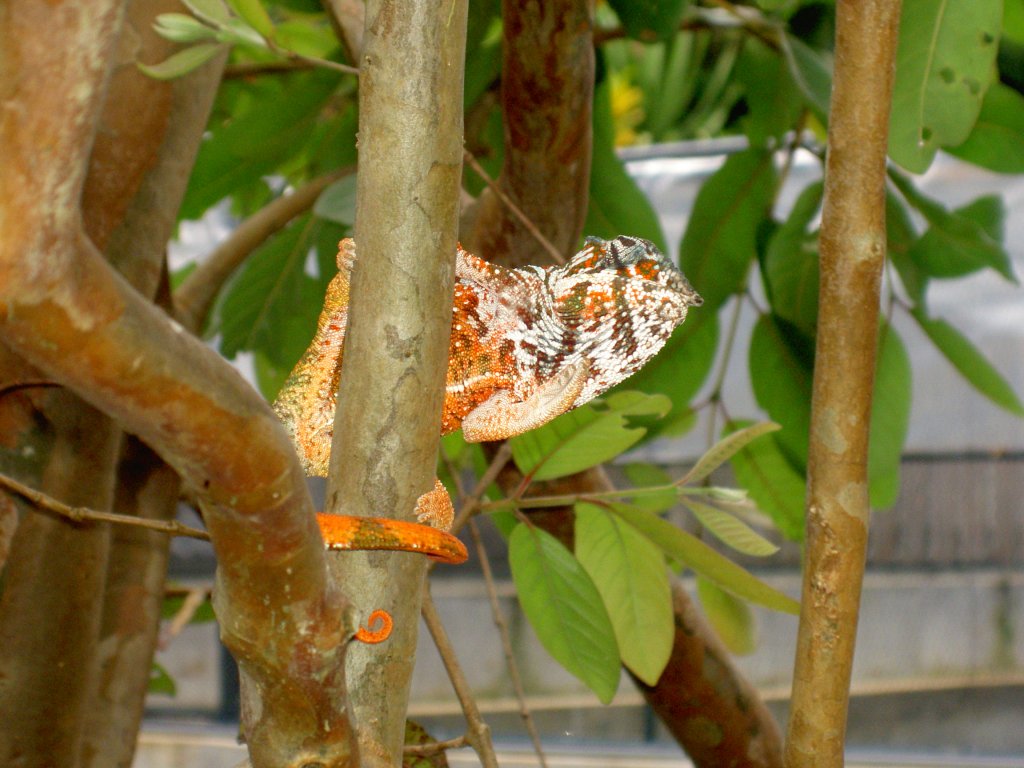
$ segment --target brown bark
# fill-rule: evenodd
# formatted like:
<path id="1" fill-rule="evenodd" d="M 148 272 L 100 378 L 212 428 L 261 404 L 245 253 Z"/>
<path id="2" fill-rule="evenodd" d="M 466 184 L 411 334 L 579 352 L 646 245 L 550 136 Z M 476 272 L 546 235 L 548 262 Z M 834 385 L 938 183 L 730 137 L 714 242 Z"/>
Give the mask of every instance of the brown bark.
<path id="1" fill-rule="evenodd" d="M 592 4 L 586 0 L 554 0 L 543 2 L 503 1 L 503 44 L 502 103 L 504 115 L 504 159 L 498 185 L 560 253 L 570 256 L 579 242 L 587 208 L 591 154 L 591 121 L 594 69 Z M 550 262 L 549 254 L 489 189 L 481 195 L 473 233 L 463 233 L 467 247 L 484 258 L 515 266 Z"/>
<path id="2" fill-rule="evenodd" d="M 886 248 L 884 191 L 888 124 L 900 4 L 898 0 L 840 0 L 837 4 L 836 50 L 820 244 L 820 294 L 808 465 L 807 543 L 790 721 L 785 752 L 786 766 L 843 766 L 847 705 L 869 524 L 867 453 L 878 328 L 879 288 Z"/>
<path id="3" fill-rule="evenodd" d="M 351 755 L 350 728 L 343 707 L 344 601 L 328 580 L 322 547 L 302 473 L 290 444 L 266 403 L 217 357 L 129 287 L 104 260 L 80 227 L 80 196 L 98 117 L 120 7 L 102 0 L 53 6 L 25 0 L 6 4 L 0 18 L 4 111 L 0 112 L 0 262 L 0 337 L 9 347 L 144 439 L 197 490 L 218 558 L 217 605 L 223 635 L 250 683 L 250 699 L 243 721 L 254 765 L 341 764 Z"/>
<path id="4" fill-rule="evenodd" d="M 330 467 L 327 511 L 410 519 L 418 496 L 433 488 L 450 330 L 462 152 L 462 93 L 467 3 L 444 0 L 379 0 L 368 3 L 361 59 L 358 196 L 356 230 L 358 249 Z M 401 553 L 348 553 L 333 559 L 332 570 L 355 598 L 360 618 L 381 607 L 394 617 L 394 633 L 386 644 L 351 648 L 348 671 L 353 687 L 350 700 L 366 765 L 400 765 L 409 683 L 414 662 L 425 558 Z"/>

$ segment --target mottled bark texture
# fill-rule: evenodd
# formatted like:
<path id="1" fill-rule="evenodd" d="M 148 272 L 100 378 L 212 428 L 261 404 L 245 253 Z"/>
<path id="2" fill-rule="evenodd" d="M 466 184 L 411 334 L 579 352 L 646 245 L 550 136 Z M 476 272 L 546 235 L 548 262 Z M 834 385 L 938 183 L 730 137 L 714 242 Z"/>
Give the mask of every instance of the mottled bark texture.
<path id="1" fill-rule="evenodd" d="M 893 71 L 900 6 L 899 0 L 838 0 L 835 57 L 820 245 L 820 295 L 809 447 L 806 554 L 790 720 L 785 751 L 786 766 L 825 768 L 843 765 L 849 687 L 866 550 L 869 516 L 867 474 L 867 454 L 878 328 L 879 286 L 886 250 L 885 213 L 885 166 Z"/>
<path id="2" fill-rule="evenodd" d="M 216 603 L 223 633 L 251 687 L 243 724 L 255 765 L 345 764 L 353 750 L 344 703 L 345 602 L 328 580 L 322 546 L 303 476 L 289 441 L 266 404 L 226 364 L 132 288 L 103 258 L 83 226 L 81 197 L 119 27 L 121 4 L 104 0 L 57 5 L 14 0 L 0 10 L 1 110 L 0 115 L 0 276 L 0 339 L 7 347 L 143 439 L 197 491 L 218 557 Z M 100 428 L 90 431 L 99 451 L 109 450 Z M 11 762 L 29 765 L 37 758 L 18 751 Z M 76 764 L 73 751 L 47 765 Z M 51 738 L 64 731 L 52 716 L 47 726 Z M 82 422 L 79 416 L 69 417 L 68 430 Z"/>
<path id="3" fill-rule="evenodd" d="M 576 250 L 586 215 L 589 184 L 592 140 L 591 122 L 594 75 L 593 21 L 591 3 L 584 0 L 503 1 L 503 61 L 501 94 L 504 119 L 504 161 L 497 185 L 566 259 Z M 547 263 L 551 256 L 489 188 L 481 195 L 473 233 L 463 233 L 468 248 L 484 258 L 513 266 Z"/>
<path id="4" fill-rule="evenodd" d="M 587 0 L 559 0 L 549 3 L 504 3 L 505 27 L 502 95 L 505 125 L 505 160 L 498 183 L 558 249 L 569 255 L 581 237 L 587 209 L 591 152 L 591 107 L 594 72 L 591 9 Z M 771 768 L 781 765 L 781 739 L 777 725 L 752 688 L 728 660 L 728 655 L 708 625 L 701 620 L 685 592 L 677 585 L 673 592 L 677 627 L 672 656 L 658 686 L 640 687 L 654 711 L 700 768 L 723 766 Z M 485 192 L 471 232 L 462 234 L 482 255 L 507 264 L 545 263 L 549 256 L 501 201 Z M 572 510 L 531 512 L 531 519 L 566 542 L 571 542 Z M 570 479 L 560 490 L 567 493 L 589 493 L 610 487 L 602 472 L 588 472 Z"/>
<path id="5" fill-rule="evenodd" d="M 356 232 L 359 256 L 355 269 L 327 496 L 327 511 L 410 519 L 418 496 L 433 488 L 450 330 L 462 154 L 462 91 L 467 7 L 463 0 L 379 0 L 366 4 L 366 22 L 360 59 L 360 110 Z M 381 607 L 393 614 L 395 628 L 387 644 L 351 648 L 348 671 L 353 687 L 350 694 L 365 766 L 400 765 L 410 679 L 414 663 L 425 558 L 406 553 L 347 553 L 332 559 L 331 569 L 352 595 L 360 618 Z"/>

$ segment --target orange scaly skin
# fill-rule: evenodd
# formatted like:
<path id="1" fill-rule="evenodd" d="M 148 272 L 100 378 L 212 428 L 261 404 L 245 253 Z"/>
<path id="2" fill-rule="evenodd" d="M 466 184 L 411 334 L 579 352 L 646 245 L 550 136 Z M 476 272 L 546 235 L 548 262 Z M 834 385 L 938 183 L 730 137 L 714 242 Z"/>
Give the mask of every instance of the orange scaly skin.
<path id="1" fill-rule="evenodd" d="M 531 430 L 588 401 L 631 375 L 659 351 L 690 308 L 703 302 L 676 268 L 648 241 L 624 236 L 607 241 L 591 237 L 570 262 L 562 267 L 510 269 L 487 263 L 458 247 L 448 371 L 442 417 L 443 434 L 462 428 L 466 441 L 502 440 Z M 339 271 L 330 283 L 314 338 L 280 392 L 273 408 L 291 436 L 307 474 L 325 476 L 327 472 L 347 319 L 350 273 L 357 255 L 353 239 L 342 240 L 337 260 Z M 442 561 L 457 563 L 467 559 L 463 544 L 446 532 L 454 518 L 451 501 L 439 480 L 433 490 L 419 497 L 416 517 L 430 526 L 387 520 L 318 515 L 326 546 L 332 549 L 385 549 L 421 552 Z M 370 616 L 384 625 L 377 631 L 360 629 L 356 638 L 378 643 L 390 633 L 390 616 L 379 610 Z"/>

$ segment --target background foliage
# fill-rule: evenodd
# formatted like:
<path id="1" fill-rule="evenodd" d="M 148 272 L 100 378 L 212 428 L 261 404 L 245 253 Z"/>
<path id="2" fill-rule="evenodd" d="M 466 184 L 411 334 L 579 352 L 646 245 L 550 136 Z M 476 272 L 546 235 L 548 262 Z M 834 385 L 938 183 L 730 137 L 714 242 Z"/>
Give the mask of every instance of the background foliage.
<path id="1" fill-rule="evenodd" d="M 737 481 L 775 529 L 763 536 L 747 524 L 756 517 L 745 497 L 717 489 L 653 481 L 653 467 L 632 469 L 646 489 L 627 499 L 577 505 L 575 556 L 548 535 L 518 523 L 509 511 L 493 513 L 509 537 L 511 563 L 525 610 L 551 653 L 607 701 L 614 694 L 620 658 L 642 680 L 657 679 L 672 631 L 664 569 L 640 567 L 653 561 L 696 570 L 703 605 L 735 650 L 751 648 L 751 626 L 739 597 L 791 611 L 793 606 L 699 540 L 664 522 L 658 514 L 682 499 L 705 533 L 747 554 L 767 555 L 776 549 L 770 538 L 801 539 L 818 288 L 817 232 L 823 184 L 810 182 L 789 210 L 780 210 L 779 191 L 799 153 L 822 159 L 827 124 L 834 9 L 828 1 L 770 0 L 744 5 L 616 0 L 597 7 L 598 70 L 593 113 L 593 159 L 586 233 L 606 237 L 624 233 L 645 237 L 679 255 L 681 267 L 705 299 L 659 357 L 618 392 L 513 442 L 514 461 L 537 481 L 581 471 L 654 437 L 675 436 L 693 427 L 695 409 L 710 409 L 718 438 L 745 435 L 711 450 L 711 464 L 730 458 Z M 1002 0 L 905 0 L 892 114 L 887 202 L 890 268 L 884 289 L 869 463 L 871 503 L 889 508 L 899 495 L 899 464 L 911 408 L 911 363 L 890 316 L 905 312 L 974 389 L 1017 417 L 1024 416 L 1020 395 L 958 329 L 928 308 L 928 285 L 988 270 L 1016 283 L 1002 236 L 1005 207 L 998 197 L 984 196 L 952 211 L 919 191 L 909 173 L 925 172 L 940 149 L 999 173 L 1024 173 L 1024 10 Z M 163 32 L 186 47 L 150 73 L 175 77 L 229 44 L 232 62 L 192 178 L 181 217 L 196 219 L 218 204 L 241 219 L 286 190 L 356 161 L 356 78 L 330 67 L 345 56 L 317 2 L 303 0 L 233 3 L 234 14 L 213 0 L 192 1 L 193 16 L 162 16 Z M 354 223 L 354 176 L 328 187 L 313 210 L 272 237 L 237 271 L 219 298 L 205 331 L 228 357 L 252 352 L 263 394 L 271 398 L 311 335 L 323 290 L 333 273 L 336 245 Z M 650 202 L 630 178 L 615 150 L 620 146 L 730 136 L 746 139 L 701 186 L 680 243 L 667 243 Z M 465 95 L 467 147 L 492 177 L 502 161 L 500 4 L 495 0 L 471 1 Z M 745 360 L 757 405 L 781 428 L 752 428 L 754 414 L 734 413 L 722 397 L 722 379 Z M 735 348 L 736 317 L 741 305 L 751 305 L 758 316 L 748 350 Z M 479 463 L 479 456 L 449 441 L 450 452 L 467 466 Z M 485 181 L 467 170 L 464 188 L 476 195 Z"/>

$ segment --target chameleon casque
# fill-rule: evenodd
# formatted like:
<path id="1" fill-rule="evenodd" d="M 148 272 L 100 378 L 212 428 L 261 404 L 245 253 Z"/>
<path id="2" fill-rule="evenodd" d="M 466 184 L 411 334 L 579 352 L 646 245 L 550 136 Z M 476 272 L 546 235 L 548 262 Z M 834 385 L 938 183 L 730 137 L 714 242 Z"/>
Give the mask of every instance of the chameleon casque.
<path id="1" fill-rule="evenodd" d="M 466 441 L 502 440 L 537 427 L 599 395 L 634 373 L 660 350 L 691 308 L 703 302 L 679 271 L 650 241 L 621 235 L 609 241 L 588 237 L 584 248 L 563 266 L 509 269 L 486 262 L 458 247 L 448 369 L 441 430 L 446 434 L 461 427 Z M 347 321 L 350 275 L 356 256 L 355 241 L 342 239 L 337 259 L 339 272 L 330 282 L 314 338 L 282 388 L 273 406 L 296 446 L 302 464 L 308 475 L 326 476 Z M 463 544 L 446 532 L 453 519 L 452 503 L 439 480 L 434 489 L 419 498 L 416 511 L 420 524 L 383 519 L 317 515 L 328 549 L 392 549 L 421 552 L 454 564 L 467 559 Z M 385 627 L 376 633 L 361 629 L 356 637 L 372 643 L 385 639 L 390 630 L 390 617 L 378 610 L 370 619 L 383 619 Z"/>

